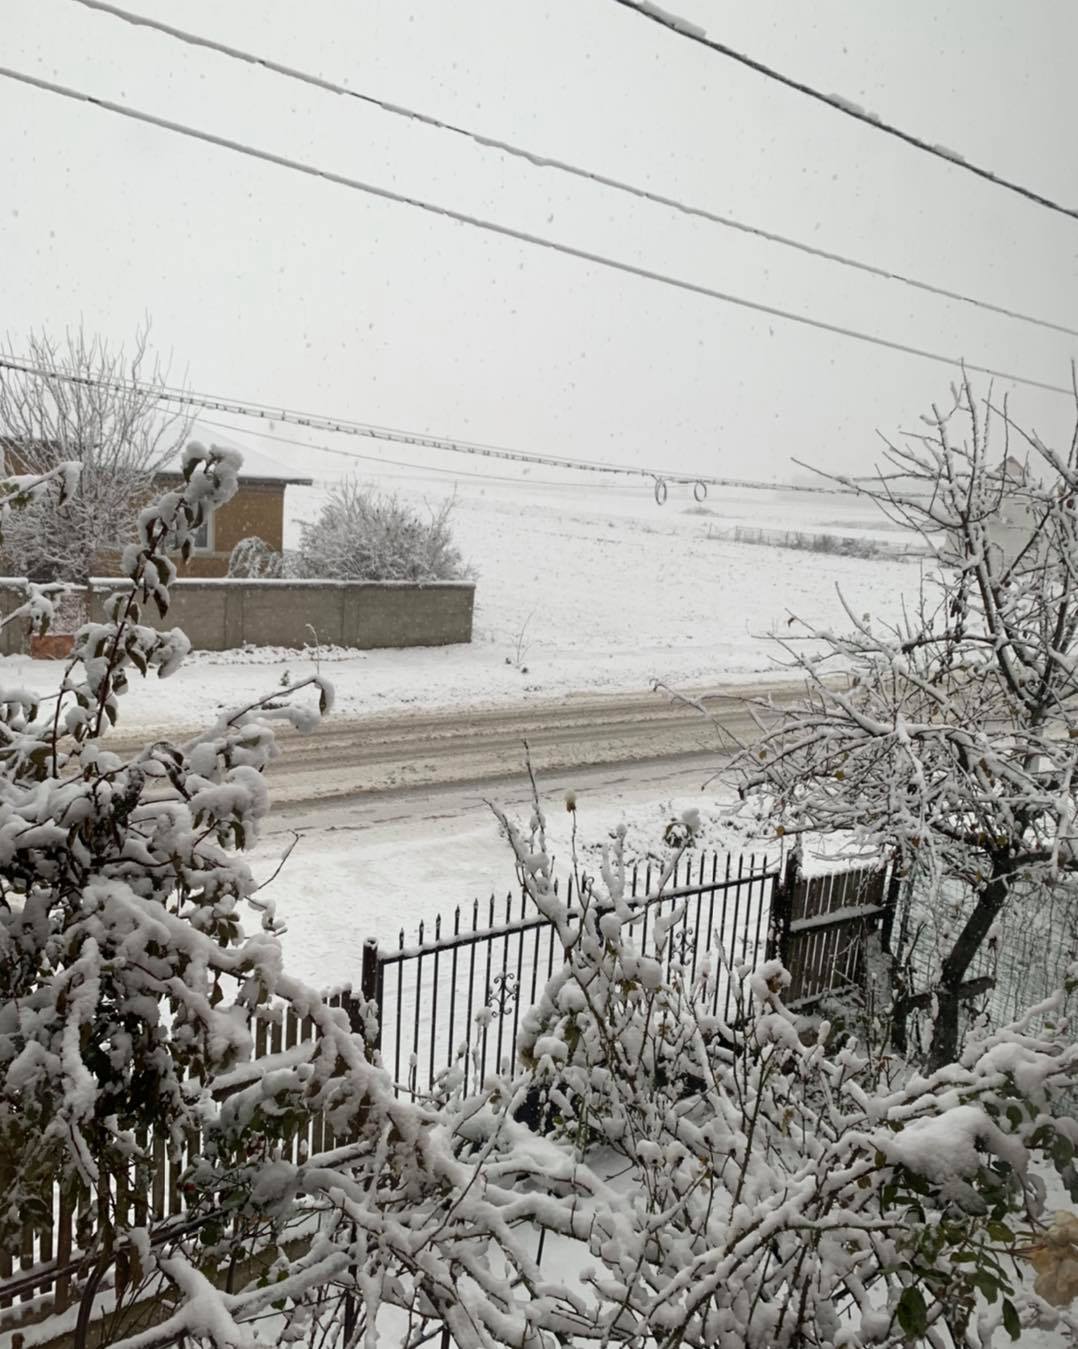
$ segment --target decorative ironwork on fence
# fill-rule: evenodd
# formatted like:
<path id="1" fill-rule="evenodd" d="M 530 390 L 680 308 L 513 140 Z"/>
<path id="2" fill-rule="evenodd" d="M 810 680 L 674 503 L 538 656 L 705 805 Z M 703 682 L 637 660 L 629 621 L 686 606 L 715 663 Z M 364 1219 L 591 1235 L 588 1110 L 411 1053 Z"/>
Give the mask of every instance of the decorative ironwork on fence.
<path id="1" fill-rule="evenodd" d="M 396 947 L 385 948 L 372 938 L 364 944 L 361 994 L 378 1009 L 377 1048 L 400 1093 L 424 1094 L 454 1063 L 465 1067 L 476 1085 L 513 1056 L 522 1010 L 533 1005 L 561 957 L 554 928 L 521 895 L 510 893 L 503 899 L 456 909 L 450 919 L 420 924 L 414 943 L 401 930 Z M 802 876 L 796 854 L 789 855 L 785 868 L 762 855 L 685 854 L 659 890 L 660 867 L 648 863 L 634 868 L 628 879 L 629 898 L 644 910 L 637 942 L 646 947 L 651 918 L 685 904 L 683 921 L 671 935 L 666 951 L 667 972 L 675 960 L 688 966 L 693 976 L 705 952 L 720 945 L 729 962 L 780 958 L 792 974 L 786 1001 L 802 1009 L 862 980 L 864 939 L 881 921 L 889 935 L 896 882 L 887 869 L 876 866 L 812 876 Z M 722 975 L 714 986 L 712 1012 L 732 1016 L 734 991 Z M 572 877 L 565 893 L 571 915 L 580 911 Z"/>

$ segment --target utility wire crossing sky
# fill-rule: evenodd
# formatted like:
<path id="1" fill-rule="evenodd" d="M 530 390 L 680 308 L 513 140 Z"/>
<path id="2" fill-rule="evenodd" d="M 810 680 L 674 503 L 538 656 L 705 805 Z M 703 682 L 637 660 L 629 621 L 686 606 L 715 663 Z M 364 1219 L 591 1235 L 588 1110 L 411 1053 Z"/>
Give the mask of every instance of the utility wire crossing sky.
<path id="1" fill-rule="evenodd" d="M 830 262 L 943 297 L 1077 338 L 1078 329 L 931 283 L 778 233 L 574 164 L 560 158 L 442 120 L 413 108 L 399 105 L 256 54 L 127 10 L 103 0 L 72 0 L 78 4 L 183 43 L 207 50 L 332 94 L 347 97 L 380 110 L 471 141 L 477 145 L 527 162 L 537 168 L 558 171 L 726 228 L 730 228 Z"/>
<path id="2" fill-rule="evenodd" d="M 112 389 L 133 388 L 156 395 L 162 403 L 183 407 L 218 411 L 268 422 L 282 422 L 323 431 L 393 443 L 414 445 L 468 455 L 584 472 L 651 478 L 654 482 L 656 499 L 661 503 L 666 499 L 668 482 L 692 486 L 698 502 L 706 498 L 708 486 L 769 486 L 773 484 L 679 472 L 676 468 L 660 469 L 635 467 L 518 451 L 505 447 L 471 443 L 391 428 L 362 424 L 322 414 L 298 412 L 284 408 L 258 406 L 143 381 L 101 377 L 95 378 L 54 367 L 42 367 L 0 356 L 0 369 L 75 385 Z"/>
<path id="3" fill-rule="evenodd" d="M 442 217 L 467 226 L 554 251 L 596 265 L 773 317 L 941 364 L 952 370 L 962 365 L 968 371 L 1008 380 L 1033 388 L 1072 397 L 1073 390 L 1065 386 L 981 364 L 957 353 L 947 354 L 823 320 L 724 291 L 694 281 L 630 263 L 444 206 L 414 195 L 404 194 L 183 124 L 50 81 L 0 66 L 0 78 L 7 78 L 68 99 L 84 102 L 103 110 L 293 171 Z"/>
<path id="4" fill-rule="evenodd" d="M 840 95 L 827 93 L 782 73 L 764 63 L 709 37 L 703 29 L 678 18 L 645 0 L 612 0 L 616 4 L 634 11 L 678 36 L 699 44 L 756 72 L 884 134 L 895 137 L 916 149 L 940 159 L 1020 196 L 1037 205 L 1078 220 L 1078 211 L 970 161 L 960 154 L 941 145 L 934 145 L 888 122 Z"/>
<path id="5" fill-rule="evenodd" d="M 788 480 L 795 459 L 858 476 L 873 466 L 877 427 L 894 436 L 966 371 L 1025 388 L 1012 405 L 1021 424 L 1056 439 L 1073 403 L 1069 366 L 1076 345 L 1073 210 L 1078 174 L 1047 133 L 1078 110 L 1058 54 L 1078 41 L 1072 10 L 1052 0 L 1032 26 L 999 0 L 985 0 L 974 27 L 917 0 L 898 19 L 881 0 L 796 18 L 774 0 L 721 12 L 703 0 L 677 0 L 678 16 L 638 0 L 534 8 L 523 0 L 464 0 L 451 16 L 437 3 L 327 0 L 316 21 L 280 0 L 189 1 L 180 28 L 158 0 L 41 0 L 14 7 L 6 27 L 0 117 L 23 132 L 4 141 L 7 181 L 28 184 L 0 217 L 8 353 L 26 349 L 18 334 L 86 323 L 115 348 L 148 312 L 194 388 L 229 388 L 229 405 L 336 408 L 338 425 L 416 429 L 429 439 L 654 474 L 653 464 L 675 463 L 680 481 Z M 71 200 L 94 202 L 74 219 Z"/>

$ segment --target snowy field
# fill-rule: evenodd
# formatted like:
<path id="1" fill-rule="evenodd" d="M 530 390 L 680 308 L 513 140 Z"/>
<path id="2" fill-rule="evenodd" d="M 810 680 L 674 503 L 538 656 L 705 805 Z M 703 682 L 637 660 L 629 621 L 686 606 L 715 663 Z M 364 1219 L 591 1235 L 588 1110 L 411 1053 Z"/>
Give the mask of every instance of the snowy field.
<path id="1" fill-rule="evenodd" d="M 321 654 L 322 669 L 336 683 L 338 712 L 345 715 L 545 699 L 579 691 L 639 691 L 658 679 L 687 688 L 770 670 L 778 653 L 769 634 L 797 632 L 787 624 L 791 614 L 819 623 L 845 626 L 838 590 L 859 614 L 893 615 L 901 595 L 918 585 L 919 565 L 911 560 L 870 560 L 735 542 L 728 536 L 737 525 L 871 538 L 894 547 L 897 535 L 863 503 L 838 495 L 714 489 L 705 504 L 696 504 L 689 488 L 674 487 L 665 506 L 656 505 L 651 487 L 587 481 L 554 486 L 459 482 L 454 524 L 456 538 L 477 579 L 474 641 L 470 646 L 354 653 L 331 649 Z M 315 669 L 312 654 L 253 648 L 238 652 L 197 654 L 168 685 L 135 680 L 120 721 L 124 731 L 197 725 L 219 711 L 276 689 L 286 670 L 292 683 Z M 47 691 L 58 673 L 52 664 L 9 656 L 0 661 L 2 682 Z M 417 504 L 437 504 L 453 491 L 453 483 L 421 478 L 388 483 Z M 299 521 L 316 515 L 323 491 L 289 488 L 289 537 L 296 540 Z"/>

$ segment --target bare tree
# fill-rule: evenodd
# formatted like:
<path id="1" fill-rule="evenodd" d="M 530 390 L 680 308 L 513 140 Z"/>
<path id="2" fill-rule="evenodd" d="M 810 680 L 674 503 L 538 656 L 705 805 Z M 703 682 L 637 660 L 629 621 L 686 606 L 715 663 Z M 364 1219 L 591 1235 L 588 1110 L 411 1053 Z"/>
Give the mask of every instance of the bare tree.
<path id="1" fill-rule="evenodd" d="M 81 466 L 77 488 L 61 504 L 54 498 L 40 500 L 10 520 L 4 534 L 4 550 L 9 565 L 37 580 L 82 582 L 92 574 L 99 549 L 121 549 L 135 537 L 136 518 L 151 496 L 153 476 L 173 458 L 188 430 L 188 417 L 165 411 L 159 397 L 168 375 L 149 348 L 149 323 L 138 328 L 130 355 L 81 330 L 68 331 L 61 341 L 42 333 L 31 333 L 16 349 L 9 338 L 0 349 L 17 370 L 0 364 L 0 442 L 8 470 L 31 475 L 49 474 L 59 463 L 74 462 Z"/>
<path id="2" fill-rule="evenodd" d="M 959 1013 L 972 991 L 971 966 L 1004 910 L 1022 895 L 1072 894 L 1078 871 L 1075 794 L 1078 777 L 1078 431 L 1062 453 L 1014 425 L 1005 406 L 979 399 L 964 379 L 948 412 L 934 407 L 925 432 L 888 445 L 879 477 L 867 483 L 838 478 L 922 541 L 934 560 L 923 578 L 919 600 L 890 628 L 847 606 L 851 629 L 844 636 L 802 625 L 803 639 L 784 642 L 793 664 L 809 681 L 808 701 L 789 711 L 758 707 L 765 738 L 741 757 L 742 794 L 765 798 L 775 829 L 788 835 L 839 835 L 858 847 L 891 849 L 929 903 L 940 909 L 948 890 L 962 894 L 961 918 L 943 938 L 932 988 L 895 1009 L 900 1014 L 917 1004 L 934 1008 L 930 1059 L 935 1066 L 955 1060 L 959 1046 Z M 850 673 L 849 687 L 839 687 L 827 674 L 837 668 Z"/>

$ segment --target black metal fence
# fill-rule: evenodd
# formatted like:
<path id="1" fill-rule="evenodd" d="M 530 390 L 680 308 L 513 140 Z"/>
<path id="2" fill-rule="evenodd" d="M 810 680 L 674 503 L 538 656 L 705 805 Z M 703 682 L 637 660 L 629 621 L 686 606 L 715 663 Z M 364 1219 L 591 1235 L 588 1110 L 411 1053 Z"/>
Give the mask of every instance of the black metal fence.
<path id="1" fill-rule="evenodd" d="M 452 1064 L 462 1065 L 476 1085 L 512 1058 L 522 1012 L 533 1005 L 563 956 L 554 928 L 522 896 L 511 892 L 505 899 L 456 909 L 450 919 L 420 924 L 415 942 L 409 944 L 402 928 L 396 948 L 383 949 L 373 940 L 365 942 L 361 990 L 379 1009 L 379 1046 L 383 1063 L 402 1092 L 425 1093 Z M 659 891 L 660 869 L 652 864 L 639 865 L 626 877 L 629 896 L 643 911 L 637 942 L 646 949 L 653 919 L 684 903 L 684 918 L 667 945 L 667 964 L 686 963 L 694 975 L 706 952 L 720 944 L 730 961 L 755 962 L 765 957 L 772 892 L 779 870 L 774 860 L 754 854 L 737 857 L 710 853 L 683 856 Z M 729 1018 L 733 1009 L 733 991 L 722 972 L 713 985 L 713 1010 Z M 572 879 L 564 896 L 571 915 L 580 911 Z"/>

